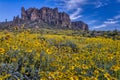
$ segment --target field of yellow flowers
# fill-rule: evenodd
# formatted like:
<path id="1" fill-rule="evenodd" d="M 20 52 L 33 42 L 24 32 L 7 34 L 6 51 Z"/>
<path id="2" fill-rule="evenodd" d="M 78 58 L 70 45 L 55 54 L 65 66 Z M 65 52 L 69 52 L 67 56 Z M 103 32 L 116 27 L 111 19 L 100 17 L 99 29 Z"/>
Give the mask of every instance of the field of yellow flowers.
<path id="1" fill-rule="evenodd" d="M 0 31 L 0 80 L 120 80 L 120 40 L 113 40 L 109 38 L 98 37 L 94 38 L 83 37 L 78 35 L 70 35 L 71 31 L 72 30 L 66 31 L 61 30 L 57 33 L 52 33 L 52 29 L 51 31 L 40 31 L 42 32 L 37 31 L 33 31 L 29 29 L 30 30 L 25 30 L 17 31 L 19 30 L 14 31 L 10 31 L 4 30 L 5 31 Z M 66 33 L 68 34 L 63 34 Z"/>

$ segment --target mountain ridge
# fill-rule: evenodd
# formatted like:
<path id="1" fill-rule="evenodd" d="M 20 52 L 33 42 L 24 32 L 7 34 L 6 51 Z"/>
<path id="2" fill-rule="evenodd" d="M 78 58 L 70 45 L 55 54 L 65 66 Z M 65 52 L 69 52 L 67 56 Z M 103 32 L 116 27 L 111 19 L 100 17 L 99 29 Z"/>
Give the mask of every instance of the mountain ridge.
<path id="1" fill-rule="evenodd" d="M 35 8 L 31 8 L 25 9 L 23 6 L 21 9 L 21 18 L 18 16 L 16 16 L 14 17 L 12 22 L 8 23 L 9 22 L 6 22 L 6 26 L 10 26 L 8 27 L 15 26 L 20 26 L 24 24 L 25 24 L 26 27 L 35 27 L 33 26 L 43 27 L 44 25 L 45 24 L 49 26 L 55 27 L 56 28 L 60 28 L 65 29 L 63 28 L 67 29 L 65 28 L 70 29 L 76 29 L 85 30 L 89 30 L 88 25 L 82 21 L 80 21 L 72 22 L 68 14 L 64 12 L 60 12 L 59 13 L 58 8 L 54 8 L 53 10 L 53 8 L 45 7 L 39 8 L 41 9 Z"/>

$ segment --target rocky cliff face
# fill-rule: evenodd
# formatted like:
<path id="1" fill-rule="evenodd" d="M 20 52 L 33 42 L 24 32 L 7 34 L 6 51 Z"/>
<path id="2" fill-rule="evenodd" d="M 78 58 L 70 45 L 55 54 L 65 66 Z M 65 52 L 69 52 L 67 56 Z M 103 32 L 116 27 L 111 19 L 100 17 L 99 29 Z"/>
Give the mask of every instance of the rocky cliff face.
<path id="1" fill-rule="evenodd" d="M 34 8 L 30 8 L 26 10 L 25 9 L 23 6 L 21 9 L 21 18 L 18 17 L 20 16 L 14 17 L 13 22 L 13 24 L 17 24 L 22 22 L 23 23 L 27 21 L 27 22 L 29 21 L 38 22 L 39 25 L 41 21 L 45 23 L 50 24 L 56 26 L 60 26 L 62 28 L 78 29 L 84 30 L 88 30 L 88 25 L 81 21 L 73 22 L 71 22 L 69 15 L 64 12 L 58 12 L 58 8 L 54 8 L 54 9 L 46 7 L 44 7 L 40 9 Z M 37 26 L 37 23 L 36 24 Z"/>
<path id="2" fill-rule="evenodd" d="M 75 21 L 77 22 L 72 22 L 71 24 L 74 29 L 79 29 L 84 30 L 88 30 L 88 25 L 81 21 Z"/>
<path id="3" fill-rule="evenodd" d="M 69 16 L 69 15 L 63 12 L 61 13 L 59 13 L 57 8 L 52 9 L 47 7 L 44 7 L 40 9 L 32 8 L 28 8 L 30 9 L 25 10 L 23 6 L 21 10 L 22 11 L 21 14 L 22 20 L 32 20 L 30 21 L 40 20 L 45 21 L 43 22 L 55 25 L 68 26 L 72 23 L 71 22 Z"/>
<path id="4" fill-rule="evenodd" d="M 16 16 L 14 16 L 13 20 L 13 24 L 18 24 L 22 21 L 20 17 L 19 19 L 19 16 L 14 17 Z"/>

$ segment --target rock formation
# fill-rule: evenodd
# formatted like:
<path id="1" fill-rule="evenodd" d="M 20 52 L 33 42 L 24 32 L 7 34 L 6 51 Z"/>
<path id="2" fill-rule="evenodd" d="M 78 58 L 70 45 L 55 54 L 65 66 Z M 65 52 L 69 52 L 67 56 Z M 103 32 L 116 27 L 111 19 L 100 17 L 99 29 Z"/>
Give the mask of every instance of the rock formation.
<path id="1" fill-rule="evenodd" d="M 47 7 L 44 7 L 40 9 L 32 8 L 30 8 L 26 10 L 25 11 L 24 7 L 22 7 L 21 12 L 21 14 L 22 20 L 26 20 L 24 21 L 29 20 L 33 21 L 37 20 L 41 20 L 45 22 L 46 23 L 53 24 L 54 25 L 69 26 L 71 22 L 68 14 L 64 13 L 66 12 L 59 13 L 57 8 L 52 9 Z"/>
<path id="2" fill-rule="evenodd" d="M 81 21 L 75 21 L 77 22 L 72 22 L 71 24 L 74 29 L 79 29 L 84 30 L 88 30 L 88 25 Z"/>
<path id="3" fill-rule="evenodd" d="M 13 24 L 18 24 L 22 21 L 19 17 L 19 16 L 14 17 L 16 16 L 14 16 L 13 20 Z"/>
<path id="4" fill-rule="evenodd" d="M 31 21 L 35 22 L 34 21 L 38 22 L 41 21 L 48 24 L 56 26 L 60 26 L 62 28 L 70 28 L 75 29 L 88 30 L 88 25 L 81 21 L 73 22 L 71 22 L 69 15 L 64 12 L 58 12 L 58 8 L 54 8 L 54 9 L 46 7 L 44 7 L 40 9 L 34 8 L 30 8 L 26 10 L 25 9 L 23 6 L 21 9 L 21 18 L 18 17 L 20 16 L 14 17 L 13 22 L 13 24 L 17 24 L 23 22 L 21 23 L 25 23 L 27 21 Z"/>

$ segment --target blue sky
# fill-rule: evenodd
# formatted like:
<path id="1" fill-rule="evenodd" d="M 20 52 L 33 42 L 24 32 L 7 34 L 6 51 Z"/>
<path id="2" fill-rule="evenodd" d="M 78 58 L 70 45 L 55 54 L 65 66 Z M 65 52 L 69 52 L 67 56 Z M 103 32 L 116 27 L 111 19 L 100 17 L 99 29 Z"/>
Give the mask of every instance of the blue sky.
<path id="1" fill-rule="evenodd" d="M 120 0 L 0 0 L 0 22 L 5 21 L 5 19 L 12 20 L 13 16 L 20 15 L 21 13 L 21 7 L 24 6 L 27 10 L 30 7 L 34 7 L 39 8 L 44 7 L 44 6 L 53 8 L 58 7 L 59 9 L 59 11 L 63 11 L 69 14 L 72 21 L 76 21 L 81 20 L 88 24 L 90 29 L 93 30 L 110 30 L 119 29 L 120 31 Z"/>

